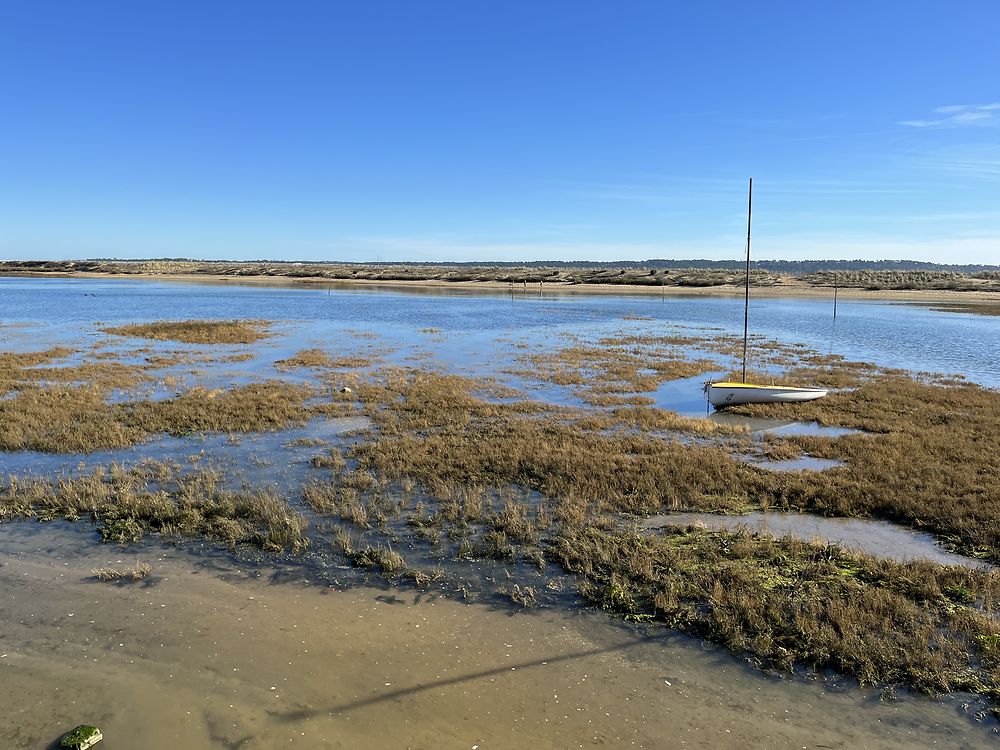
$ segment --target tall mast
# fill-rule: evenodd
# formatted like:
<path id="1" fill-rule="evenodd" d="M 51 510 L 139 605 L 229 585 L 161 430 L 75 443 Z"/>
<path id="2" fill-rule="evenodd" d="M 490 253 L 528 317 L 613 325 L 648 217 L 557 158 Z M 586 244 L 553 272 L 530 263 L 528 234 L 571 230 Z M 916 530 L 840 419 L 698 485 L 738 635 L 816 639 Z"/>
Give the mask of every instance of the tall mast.
<path id="1" fill-rule="evenodd" d="M 752 176 L 749 181 L 748 202 L 748 214 L 746 250 L 745 302 L 743 354 L 742 375 L 742 382 L 746 383 L 747 355 L 748 326 L 750 272 L 751 227 L 752 205 Z"/>

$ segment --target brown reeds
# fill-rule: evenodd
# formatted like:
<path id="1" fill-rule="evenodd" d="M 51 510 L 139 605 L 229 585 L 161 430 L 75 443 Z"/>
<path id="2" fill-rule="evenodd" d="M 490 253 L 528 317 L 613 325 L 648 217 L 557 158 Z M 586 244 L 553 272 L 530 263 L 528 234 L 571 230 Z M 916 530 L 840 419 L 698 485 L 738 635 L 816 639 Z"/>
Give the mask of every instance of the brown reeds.
<path id="1" fill-rule="evenodd" d="M 100 330 L 109 334 L 150 339 L 175 341 L 198 344 L 250 344 L 268 336 L 266 321 L 243 320 L 224 320 L 220 321 L 198 320 L 186 320 L 184 321 L 160 321 L 143 324 L 133 324 L 104 328 Z"/>
<path id="2" fill-rule="evenodd" d="M 794 409 L 775 407 L 739 407 L 740 413 L 777 417 L 794 414 L 796 419 L 813 419 L 823 424 L 865 430 L 864 434 L 849 435 L 835 439 L 803 436 L 786 439 L 792 445 L 815 456 L 843 461 L 847 467 L 804 477 L 786 477 L 769 493 L 771 506 L 801 508 L 831 515 L 880 517 L 932 532 L 969 554 L 1000 559 L 1000 530 L 993 521 L 1000 512 L 1000 461 L 991 447 L 1000 431 L 1000 393 L 971 384 L 923 382 L 909 377 L 892 375 L 867 379 L 850 392 L 838 393 Z"/>
<path id="3" fill-rule="evenodd" d="M 127 447 L 159 433 L 180 435 L 201 431 L 244 432 L 274 430 L 305 422 L 312 413 L 305 403 L 313 394 L 312 389 L 279 381 L 268 381 L 225 390 L 211 390 L 197 386 L 169 400 L 108 403 L 104 389 L 93 385 L 50 387 L 27 386 L 19 389 L 13 398 L 0 400 L 0 450 L 29 449 L 54 453 L 84 453 L 102 449 Z"/>
<path id="4" fill-rule="evenodd" d="M 299 368 L 322 369 L 357 369 L 369 367 L 373 364 L 373 360 L 367 357 L 356 356 L 332 357 L 324 350 L 315 348 L 301 350 L 293 356 L 276 362 L 276 366 L 279 370 L 287 371 Z"/>
<path id="5" fill-rule="evenodd" d="M 147 533 L 211 538 L 230 546 L 248 544 L 274 551 L 301 551 L 307 547 L 306 520 L 271 489 L 228 490 L 222 486 L 220 472 L 199 469 L 185 474 L 163 464 L 146 464 L 131 468 L 114 466 L 78 476 L 66 476 L 53 480 L 10 476 L 0 483 L 0 521 L 15 517 L 64 518 L 75 520 L 86 517 L 96 521 L 103 541 L 125 544 L 137 542 Z M 150 489 L 147 484 L 154 479 L 158 489 Z"/>
<path id="6" fill-rule="evenodd" d="M 131 581 L 133 582 L 145 579 L 149 576 L 152 570 L 152 566 L 148 563 L 142 562 L 137 562 L 134 566 L 122 568 L 104 567 L 93 569 L 92 573 L 99 580 L 107 582 Z"/>
<path id="7" fill-rule="evenodd" d="M 624 530 L 611 531 L 586 527 L 562 530 L 549 554 L 583 579 L 582 594 L 597 605 L 627 615 L 647 615 L 727 646 L 765 666 L 786 670 L 800 664 L 818 670 L 833 669 L 869 685 L 901 684 L 930 693 L 965 689 L 1000 697 L 1000 674 L 994 616 L 1000 587 L 1000 574 L 917 562 L 901 564 L 845 552 L 838 547 L 785 538 L 774 540 L 741 531 L 733 533 L 674 528 L 654 539 Z"/>

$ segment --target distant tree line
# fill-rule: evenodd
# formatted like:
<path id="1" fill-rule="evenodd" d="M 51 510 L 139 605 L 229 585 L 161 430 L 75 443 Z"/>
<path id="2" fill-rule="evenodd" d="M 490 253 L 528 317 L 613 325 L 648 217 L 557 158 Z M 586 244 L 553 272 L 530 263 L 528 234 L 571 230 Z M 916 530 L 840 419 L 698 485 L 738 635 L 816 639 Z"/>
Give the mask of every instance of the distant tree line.
<path id="1" fill-rule="evenodd" d="M 309 265 L 342 265 L 380 267 L 464 267 L 531 268 L 629 269 L 640 268 L 663 270 L 692 270 L 696 269 L 736 271 L 745 268 L 744 260 L 672 259 L 647 259 L 642 260 L 592 261 L 585 260 L 573 261 L 548 260 L 526 261 L 438 261 L 391 261 L 347 262 L 335 260 L 300 262 Z M 962 273 L 975 273 L 985 271 L 1000 271 L 1000 264 L 949 264 L 910 260 L 839 260 L 815 259 L 798 261 L 788 260 L 757 260 L 751 262 L 751 267 L 758 270 L 791 275 L 804 275 L 825 271 L 942 271 Z M 78 261 L 79 263 L 100 262 L 254 263 L 291 264 L 298 262 L 289 260 L 261 259 L 241 261 L 194 259 L 179 257 L 136 259 L 95 258 Z"/>

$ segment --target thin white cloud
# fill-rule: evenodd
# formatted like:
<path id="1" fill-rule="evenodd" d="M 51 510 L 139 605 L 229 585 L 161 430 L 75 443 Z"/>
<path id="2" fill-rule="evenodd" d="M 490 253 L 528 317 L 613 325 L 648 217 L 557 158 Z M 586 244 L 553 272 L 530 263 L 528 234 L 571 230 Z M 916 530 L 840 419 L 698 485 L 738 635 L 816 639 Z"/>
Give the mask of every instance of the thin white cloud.
<path id="1" fill-rule="evenodd" d="M 939 128 L 973 126 L 979 127 L 1000 125 L 1000 101 L 988 104 L 972 105 L 966 104 L 941 106 L 934 109 L 934 113 L 942 116 L 931 119 L 907 120 L 898 123 L 905 126 L 920 128 Z"/>
<path id="2" fill-rule="evenodd" d="M 745 179 L 715 180 L 700 178 L 658 178 L 644 183 L 580 182 L 560 183 L 572 196 L 590 199 L 647 203 L 677 204 L 683 202 L 693 202 L 703 205 L 709 202 L 724 202 L 740 205 L 748 187 Z M 873 195 L 914 193 L 918 189 L 912 185 L 873 180 L 802 179 L 764 178 L 756 180 L 757 187 L 772 198 L 800 197 L 804 195 L 827 197 L 869 194 Z"/>
<path id="3" fill-rule="evenodd" d="M 935 108 L 935 112 L 943 114 L 952 114 L 979 110 L 986 111 L 1000 110 L 1000 103 L 993 103 L 984 105 L 949 105 Z"/>
<path id="4" fill-rule="evenodd" d="M 925 154 L 915 159 L 914 164 L 944 174 L 970 179 L 966 180 L 967 186 L 979 186 L 981 180 L 995 181 L 1000 175 L 1000 146 L 989 144 L 981 144 L 973 146 L 966 146 L 941 150 Z"/>

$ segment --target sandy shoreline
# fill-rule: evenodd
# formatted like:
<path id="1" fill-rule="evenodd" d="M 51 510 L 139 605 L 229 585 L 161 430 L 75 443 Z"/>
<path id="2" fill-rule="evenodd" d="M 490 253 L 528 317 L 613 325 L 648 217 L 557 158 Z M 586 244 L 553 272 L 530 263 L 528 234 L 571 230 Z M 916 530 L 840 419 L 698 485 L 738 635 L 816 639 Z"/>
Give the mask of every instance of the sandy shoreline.
<path id="1" fill-rule="evenodd" d="M 513 284 L 505 282 L 481 281 L 333 279 L 319 277 L 247 276 L 212 274 L 165 274 L 147 273 L 139 274 L 84 272 L 36 272 L 8 273 L 0 274 L 9 278 L 25 278 L 127 279 L 166 282 L 264 286 L 351 289 L 373 288 L 435 292 L 451 291 L 496 294 L 641 295 L 645 296 L 716 297 L 740 296 L 745 292 L 741 285 L 725 285 L 702 287 L 548 283 Z M 872 290 L 856 288 L 838 288 L 838 300 L 864 300 L 967 303 L 974 304 L 1000 301 L 1000 292 L 938 290 Z M 833 298 L 835 289 L 800 283 L 784 283 L 776 285 L 751 287 L 751 294 L 756 297 L 801 298 Z"/>
<path id="2" fill-rule="evenodd" d="M 46 523 L 4 523 L 0 568 L 0 591 L 8 612 L 0 671 L 0 702 L 12 719 L 0 727 L 0 746 L 13 750 L 46 747 L 64 731 L 82 722 L 98 724 L 107 737 L 98 747 L 154 750 L 236 748 L 511 748 L 529 746 L 541 750 L 600 745 L 657 749 L 667 735 L 686 748 L 747 747 L 800 747 L 817 743 L 858 748 L 909 748 L 916 732 L 926 743 L 944 746 L 988 747 L 993 735 L 957 710 L 954 699 L 911 698 L 884 704 L 862 689 L 829 689 L 825 683 L 758 676 L 730 657 L 668 632 L 652 637 L 633 627 L 616 625 L 597 612 L 572 614 L 550 609 L 517 614 L 416 591 L 324 585 L 280 565 L 250 572 L 225 556 L 199 557 L 180 547 L 152 544 L 127 551 L 84 543 L 88 530 L 62 522 Z M 141 551 L 153 570 L 147 585 L 95 583 L 92 570 Z"/>

